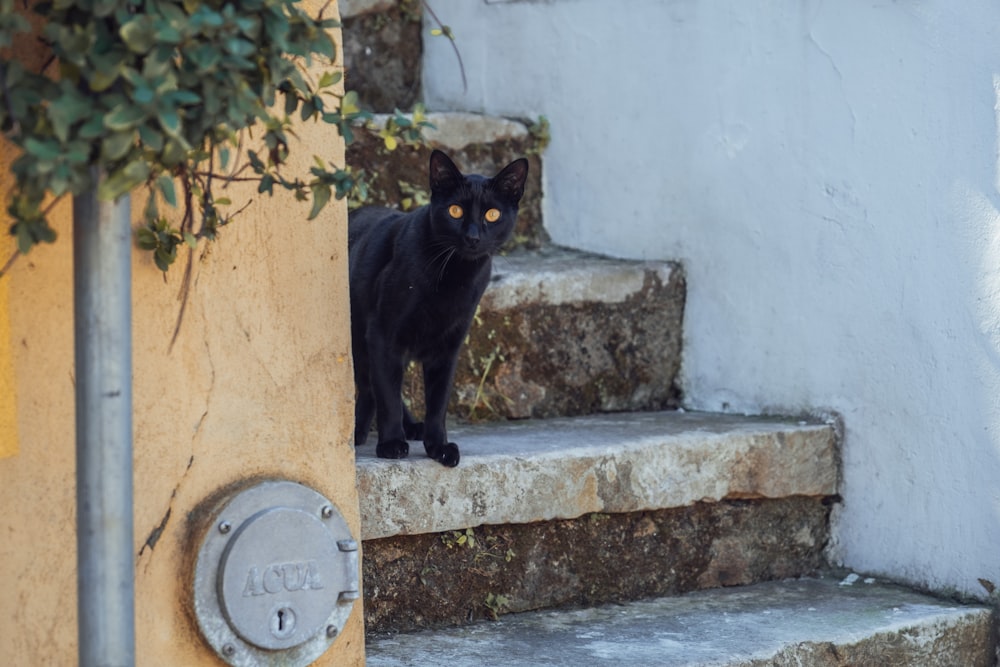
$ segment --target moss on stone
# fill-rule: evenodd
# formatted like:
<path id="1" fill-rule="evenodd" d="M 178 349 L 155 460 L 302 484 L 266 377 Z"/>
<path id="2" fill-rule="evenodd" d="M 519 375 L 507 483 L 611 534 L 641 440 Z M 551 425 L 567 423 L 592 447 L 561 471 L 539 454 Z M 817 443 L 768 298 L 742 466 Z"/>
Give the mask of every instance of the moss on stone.
<path id="1" fill-rule="evenodd" d="M 482 526 L 470 530 L 366 540 L 363 564 L 365 622 L 368 633 L 457 625 L 503 613 L 559 606 L 585 606 L 801 576 L 815 572 L 824 566 L 822 552 L 829 535 L 829 507 L 822 498 L 797 497 L 695 504 L 687 507 L 620 514 L 593 514 L 574 519 L 518 525 Z M 505 601 L 495 609 L 485 603 L 491 594 Z"/>

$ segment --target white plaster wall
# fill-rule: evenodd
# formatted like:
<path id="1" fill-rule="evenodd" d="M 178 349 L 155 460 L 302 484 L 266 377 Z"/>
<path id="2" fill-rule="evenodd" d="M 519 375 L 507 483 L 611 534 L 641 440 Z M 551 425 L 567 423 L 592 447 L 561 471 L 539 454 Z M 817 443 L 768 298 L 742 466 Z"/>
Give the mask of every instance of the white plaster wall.
<path id="1" fill-rule="evenodd" d="M 548 115 L 553 141 L 545 157 L 546 222 L 555 242 L 624 257 L 682 259 L 688 276 L 683 385 L 690 408 L 755 412 L 839 411 L 846 421 L 842 510 L 836 517 L 834 555 L 849 567 L 937 588 L 986 595 L 978 577 L 1000 584 L 1000 199 L 998 192 L 998 91 L 1000 87 L 1000 6 L 993 0 L 761 0 L 753 3 L 734 0 L 564 0 L 532 1 L 432 0 L 433 9 L 455 31 L 470 85 L 463 92 L 454 54 L 444 38 L 428 39 L 424 83 L 429 107 L 521 116 Z"/>

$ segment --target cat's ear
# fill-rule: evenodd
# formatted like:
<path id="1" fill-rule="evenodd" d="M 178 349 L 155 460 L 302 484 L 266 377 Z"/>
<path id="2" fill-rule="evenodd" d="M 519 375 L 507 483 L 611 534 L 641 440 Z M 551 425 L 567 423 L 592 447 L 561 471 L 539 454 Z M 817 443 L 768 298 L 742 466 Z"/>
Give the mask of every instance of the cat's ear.
<path id="1" fill-rule="evenodd" d="M 453 190 L 459 186 L 463 180 L 463 176 L 451 159 L 443 152 L 435 149 L 431 154 L 429 170 L 430 176 L 430 187 L 432 192 L 448 192 Z"/>
<path id="2" fill-rule="evenodd" d="M 526 179 L 528 172 L 528 160 L 524 158 L 519 158 L 506 166 L 492 179 L 496 190 L 502 196 L 516 204 L 522 198 Z"/>

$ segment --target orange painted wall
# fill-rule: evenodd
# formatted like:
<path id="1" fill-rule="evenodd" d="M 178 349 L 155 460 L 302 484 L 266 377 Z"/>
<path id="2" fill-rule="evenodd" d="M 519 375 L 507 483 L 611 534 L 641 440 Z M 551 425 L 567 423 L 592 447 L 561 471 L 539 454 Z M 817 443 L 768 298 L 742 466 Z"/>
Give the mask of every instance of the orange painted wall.
<path id="1" fill-rule="evenodd" d="M 134 459 L 137 662 L 149 666 L 222 664 L 199 635 L 189 604 L 191 554 L 196 550 L 190 513 L 207 497 L 230 484 L 258 477 L 285 477 L 311 486 L 336 502 L 356 537 L 360 535 L 351 432 L 353 409 L 347 278 L 346 205 L 332 201 L 319 218 L 307 222 L 308 206 L 283 195 L 260 199 L 252 187 L 231 193 L 235 206 L 253 198 L 253 204 L 213 243 L 195 251 L 186 314 L 175 345 L 169 348 L 180 304 L 186 250 L 165 278 L 143 251 L 133 253 L 134 403 Z M 0 579 L 6 584 L 0 599 L 0 626 L 18 631 L 0 631 L 0 656 L 11 666 L 76 664 L 74 385 L 70 205 L 64 201 L 52 213 L 59 240 L 21 257 L 0 283 L 0 452 Z M 314 154 L 342 163 L 345 146 L 335 130 L 310 124 L 297 130 L 303 145 L 291 149 L 297 160 L 288 170 L 306 172 Z M 360 601 L 345 629 L 316 665 L 360 665 L 365 661 Z M 9 189 L 10 145 L 0 145 L 0 195 Z M 141 202 L 134 198 L 133 211 L 137 220 Z"/>

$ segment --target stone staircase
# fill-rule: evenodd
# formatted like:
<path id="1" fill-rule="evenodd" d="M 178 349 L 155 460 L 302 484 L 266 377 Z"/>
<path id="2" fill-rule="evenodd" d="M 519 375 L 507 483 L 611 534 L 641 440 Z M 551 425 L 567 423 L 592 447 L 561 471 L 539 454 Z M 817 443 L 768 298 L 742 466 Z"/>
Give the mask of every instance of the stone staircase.
<path id="1" fill-rule="evenodd" d="M 822 568 L 822 550 L 828 536 L 829 504 L 836 492 L 837 450 L 833 429 L 826 425 L 756 418 L 658 411 L 470 425 L 455 429 L 454 438 L 463 448 L 463 461 L 452 471 L 427 460 L 391 462 L 376 460 L 368 447 L 359 450 L 358 480 L 362 503 L 366 620 L 369 631 L 396 631 L 458 623 L 553 606 L 598 604 L 804 575 Z"/>
<path id="2" fill-rule="evenodd" d="M 542 223 L 542 157 L 529 126 L 512 120 L 448 113 L 431 115 L 431 144 L 447 151 L 464 170 L 489 174 L 518 155 L 529 155 L 532 172 L 511 252 L 495 261 L 494 275 L 461 356 L 452 406 L 451 438 L 462 447 L 462 463 L 453 470 L 418 456 L 397 462 L 375 459 L 372 444 L 358 450 L 358 482 L 361 500 L 365 621 L 370 665 L 559 665 L 568 664 L 747 665 L 988 665 L 994 662 L 996 640 L 992 610 L 945 601 L 872 580 L 833 572 L 824 559 L 832 506 L 838 503 L 840 425 L 833 419 L 754 417 L 684 412 L 678 387 L 685 292 L 684 270 L 677 263 L 622 261 L 551 246 Z M 349 88 L 355 88 L 352 72 L 378 64 L 419 21 L 413 2 L 342 0 Z M 378 173 L 384 185 L 374 193 L 390 205 L 424 187 L 429 147 L 403 145 L 388 153 L 376 135 L 361 135 L 348 152 L 348 163 Z M 407 53 L 413 71 L 362 80 L 362 100 L 387 113 L 386 100 L 409 93 L 419 79 L 419 54 Z M 421 389 L 413 377 L 407 398 L 419 412 Z"/>
<path id="3" fill-rule="evenodd" d="M 495 623 L 399 635 L 380 635 L 368 640 L 368 664 L 380 667 L 424 666 L 477 667 L 484 665 L 534 666 L 653 665 L 665 667 L 713 666 L 742 667 L 965 667 L 994 664 L 993 614 L 985 608 L 959 607 L 894 586 L 872 582 L 846 586 L 836 579 L 817 578 L 786 582 L 773 582 L 586 609 L 551 611 L 505 616 Z"/>

